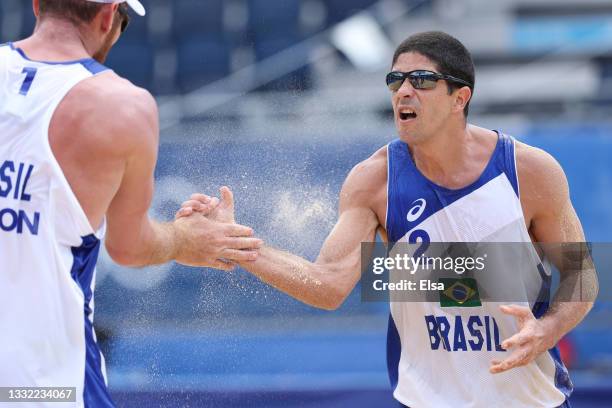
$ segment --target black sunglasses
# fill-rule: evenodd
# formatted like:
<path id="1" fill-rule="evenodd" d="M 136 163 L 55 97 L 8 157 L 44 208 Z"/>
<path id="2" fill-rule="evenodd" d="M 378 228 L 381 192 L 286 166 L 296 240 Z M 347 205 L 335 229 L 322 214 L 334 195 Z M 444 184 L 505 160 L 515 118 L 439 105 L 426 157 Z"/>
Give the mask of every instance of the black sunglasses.
<path id="1" fill-rule="evenodd" d="M 128 11 L 128 7 L 126 3 L 120 3 L 118 7 L 117 12 L 119 15 L 121 19 L 121 33 L 125 32 L 129 24 L 130 20 L 129 12 Z"/>
<path id="2" fill-rule="evenodd" d="M 407 72 L 393 71 L 387 74 L 386 79 L 386 83 L 389 89 L 394 92 L 399 90 L 406 79 L 408 79 L 413 88 L 418 89 L 431 89 L 435 88 L 438 80 L 445 80 L 461 84 L 472 88 L 472 85 L 466 81 L 455 77 L 426 70 L 414 70 L 416 71 Z"/>

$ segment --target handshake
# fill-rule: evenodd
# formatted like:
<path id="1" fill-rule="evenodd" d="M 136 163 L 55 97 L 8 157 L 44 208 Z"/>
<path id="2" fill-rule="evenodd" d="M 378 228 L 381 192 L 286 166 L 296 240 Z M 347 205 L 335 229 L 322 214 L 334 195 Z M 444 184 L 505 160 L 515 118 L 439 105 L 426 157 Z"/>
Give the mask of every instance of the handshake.
<path id="1" fill-rule="evenodd" d="M 234 269 L 236 265 L 253 262 L 257 259 L 259 251 L 263 244 L 262 240 L 254 237 L 254 232 L 252 228 L 240 225 L 235 223 L 233 192 L 227 187 L 220 187 L 220 199 L 202 194 L 193 194 L 190 199 L 184 202 L 176 214 L 172 224 L 176 239 L 175 260 L 183 265 L 209 267 L 229 271 Z"/>

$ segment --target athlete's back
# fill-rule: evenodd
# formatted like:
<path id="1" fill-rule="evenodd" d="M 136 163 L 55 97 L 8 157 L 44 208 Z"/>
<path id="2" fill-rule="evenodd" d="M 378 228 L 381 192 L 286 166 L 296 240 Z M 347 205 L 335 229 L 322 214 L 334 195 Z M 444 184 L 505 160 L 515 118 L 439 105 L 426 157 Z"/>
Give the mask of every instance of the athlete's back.
<path id="1" fill-rule="evenodd" d="M 56 108 L 72 88 L 84 80 L 107 70 L 91 58 L 61 64 L 30 61 L 23 51 L 11 44 L 0 46 L 0 254 L 4 265 L 0 278 L 0 323 L 7 335 L 0 337 L 0 383 L 4 386 L 57 386 L 76 387 L 77 403 L 87 400 L 101 406 L 109 402 L 106 392 L 103 360 L 96 343 L 92 326 L 93 314 L 93 289 L 96 261 L 103 230 L 94 231 L 55 158 L 49 144 L 48 129 Z"/>
<path id="2" fill-rule="evenodd" d="M 122 265 L 144 266 L 174 261 L 188 265 L 231 269 L 232 265 L 219 259 L 235 262 L 255 259 L 262 242 L 252 236 L 252 228 L 216 221 L 197 215 L 161 224 L 149 218 L 148 211 L 152 198 L 159 137 L 157 105 L 152 96 L 101 65 L 129 20 L 127 7 L 144 16 L 144 9 L 138 0 L 47 0 L 33 2 L 37 23 L 34 35 L 15 43 L 0 46 L 0 253 L 3 263 L 0 273 L 0 326 L 4 330 L 0 342 L 0 386 L 26 387 L 37 386 L 75 387 L 77 406 L 112 406 L 105 383 L 104 362 L 96 343 L 93 328 L 93 291 L 96 261 L 103 232 L 106 248 L 113 259 Z M 211 199 L 209 211 L 217 204 Z"/>

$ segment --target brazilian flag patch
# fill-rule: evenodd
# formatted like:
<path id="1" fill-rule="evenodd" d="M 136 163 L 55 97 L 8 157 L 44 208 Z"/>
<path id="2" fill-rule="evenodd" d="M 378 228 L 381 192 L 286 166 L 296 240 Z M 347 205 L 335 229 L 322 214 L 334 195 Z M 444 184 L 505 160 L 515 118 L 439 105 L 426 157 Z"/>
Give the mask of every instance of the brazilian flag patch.
<path id="1" fill-rule="evenodd" d="M 441 307 L 477 307 L 482 305 L 479 294 L 476 280 L 473 278 L 440 278 L 439 282 L 444 284 L 444 290 L 438 291 L 440 298 L 440 303 Z"/>

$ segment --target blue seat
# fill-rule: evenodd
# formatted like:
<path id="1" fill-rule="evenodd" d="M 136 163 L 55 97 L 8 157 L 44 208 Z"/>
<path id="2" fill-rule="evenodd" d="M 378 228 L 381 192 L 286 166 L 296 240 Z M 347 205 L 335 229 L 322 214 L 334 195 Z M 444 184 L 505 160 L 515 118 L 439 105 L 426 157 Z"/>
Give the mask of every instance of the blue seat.
<path id="1" fill-rule="evenodd" d="M 258 44 L 264 42 L 277 42 L 283 39 L 292 39 L 290 43 L 297 41 L 299 26 L 299 0 L 293 0 L 271 1 L 267 0 L 248 0 L 249 15 L 248 22 L 248 31 L 250 39 L 255 45 L 257 54 Z M 261 59 L 258 55 L 256 59 Z"/>
<path id="2" fill-rule="evenodd" d="M 311 87 L 311 74 L 309 66 L 305 66 L 270 83 L 260 88 L 261 91 L 272 90 L 303 90 Z M 257 42 L 254 47 L 256 59 L 259 61 L 267 58 L 293 45 L 298 41 L 297 37 L 276 35 L 272 35 L 269 39 Z"/>
<path id="3" fill-rule="evenodd" d="M 109 55 L 105 65 L 112 69 L 119 75 L 129 80 L 139 86 L 150 89 L 153 81 L 154 55 L 153 50 L 145 44 L 140 44 L 120 41 L 114 46 Z"/>
<path id="4" fill-rule="evenodd" d="M 223 0 L 177 0 L 173 2 L 173 30 L 174 38 L 181 40 L 186 39 L 195 35 L 211 34 L 218 35 L 223 32 Z"/>
<path id="5" fill-rule="evenodd" d="M 255 42 L 254 46 L 255 56 L 258 61 L 265 59 L 293 45 L 299 41 L 297 35 L 276 30 L 274 31 L 270 31 L 267 37 Z"/>
<path id="6" fill-rule="evenodd" d="M 333 24 L 343 20 L 377 2 L 374 0 L 325 0 L 328 12 L 328 24 Z"/>
<path id="7" fill-rule="evenodd" d="M 199 36 L 187 39 L 178 44 L 178 49 L 177 84 L 182 91 L 187 92 L 226 76 L 230 70 L 230 49 L 226 41 L 221 37 Z"/>
<path id="8" fill-rule="evenodd" d="M 272 27 L 278 29 L 281 27 L 297 27 L 299 22 L 300 4 L 299 0 L 283 0 L 279 1 L 261 0 L 248 0 L 249 18 L 249 28 L 256 31 L 260 29 L 268 28 Z"/>

